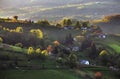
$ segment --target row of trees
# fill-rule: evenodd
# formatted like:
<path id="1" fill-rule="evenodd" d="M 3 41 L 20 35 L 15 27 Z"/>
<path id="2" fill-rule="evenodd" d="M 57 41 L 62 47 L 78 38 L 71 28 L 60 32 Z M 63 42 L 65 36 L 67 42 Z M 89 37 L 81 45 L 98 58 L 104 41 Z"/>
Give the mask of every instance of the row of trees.
<path id="1" fill-rule="evenodd" d="M 88 27 L 90 26 L 90 22 L 88 21 L 80 21 L 68 18 L 63 18 L 63 19 L 56 23 L 52 22 L 54 23 L 48 21 L 47 19 L 42 20 L 38 20 L 36 23 L 42 26 L 55 26 L 61 28 L 65 27 L 66 26 L 73 26 L 75 28 Z M 23 20 L 18 20 L 18 16 L 13 16 L 13 18 L 11 19 L 7 18 L 9 19 L 7 19 L 0 19 L 1 20 L 2 20 L 4 21 L 3 22 L 7 22 L 7 21 L 8 20 L 8 23 L 10 21 L 16 22 L 20 23 L 18 22 L 23 23 L 35 23 L 33 22 L 30 20 L 31 21 Z M 4 20 L 5 20 L 7 20 L 5 21 Z"/>
<path id="2" fill-rule="evenodd" d="M 63 19 L 59 21 L 59 22 L 54 24 L 53 26 L 55 26 L 61 28 L 65 27 L 66 26 L 73 26 L 75 28 L 88 27 L 90 27 L 90 22 L 88 21 L 83 21 L 73 20 L 69 18 L 63 18 Z M 39 20 L 38 19 L 37 24 L 39 24 L 43 26 L 50 26 L 52 24 L 47 20 Z"/>
<path id="3" fill-rule="evenodd" d="M 56 26 L 60 27 L 58 26 L 62 27 L 69 26 L 73 26 L 73 28 L 79 28 L 86 27 L 90 27 L 90 22 L 88 21 L 82 21 L 74 20 L 67 18 L 63 19 L 59 22 L 61 23 L 56 24 Z"/>

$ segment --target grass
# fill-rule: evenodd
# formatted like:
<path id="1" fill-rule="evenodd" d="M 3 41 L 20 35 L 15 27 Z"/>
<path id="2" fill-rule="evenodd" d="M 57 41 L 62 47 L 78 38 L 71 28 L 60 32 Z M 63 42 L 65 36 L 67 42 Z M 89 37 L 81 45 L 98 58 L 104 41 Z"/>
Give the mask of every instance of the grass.
<path id="1" fill-rule="evenodd" d="M 109 44 L 110 47 L 114 49 L 117 53 L 120 53 L 120 46 L 116 44 Z"/>
<path id="2" fill-rule="evenodd" d="M 103 79 L 105 78 L 108 79 L 119 79 L 119 78 L 115 76 L 113 70 L 112 72 L 109 68 L 103 67 L 85 67 L 87 68 L 83 68 L 83 71 L 91 73 L 93 73 L 93 74 L 97 72 L 101 72 L 103 77 Z"/>
<path id="3" fill-rule="evenodd" d="M 79 77 L 73 74 L 72 73 L 74 72 L 70 72 L 67 70 L 11 70 L 7 71 L 4 71 L 3 74 L 5 74 L 4 78 L 1 79 L 81 79 Z"/>
<path id="4" fill-rule="evenodd" d="M 98 39 L 94 41 L 97 43 L 97 47 L 99 45 L 105 47 L 109 52 L 114 53 L 120 53 L 120 42 L 118 38 L 114 37 L 110 36 L 112 37 L 108 37 L 104 39 Z"/>
<path id="5" fill-rule="evenodd" d="M 20 47 L 12 46 L 10 46 L 12 51 L 17 52 L 26 53 L 27 51 L 28 50 Z"/>

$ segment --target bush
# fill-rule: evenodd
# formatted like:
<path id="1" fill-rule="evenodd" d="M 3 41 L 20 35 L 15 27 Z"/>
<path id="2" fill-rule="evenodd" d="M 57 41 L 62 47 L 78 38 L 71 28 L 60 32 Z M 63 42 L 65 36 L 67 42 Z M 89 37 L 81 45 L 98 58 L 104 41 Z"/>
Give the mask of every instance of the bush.
<path id="1" fill-rule="evenodd" d="M 42 45 L 43 41 L 42 43 L 42 39 L 37 38 L 35 35 L 28 33 L 23 33 L 9 32 L 4 32 L 6 33 L 2 33 L 1 36 L 2 37 L 4 41 L 2 42 L 12 45 L 14 45 L 18 43 L 22 43 L 23 47 L 35 46 L 33 47 L 35 47 L 39 45 Z M 12 39 L 15 38 L 17 39 Z"/>
<path id="2" fill-rule="evenodd" d="M 33 53 L 34 53 L 34 51 L 33 47 L 29 47 L 27 52 L 29 55 Z"/>
<path id="3" fill-rule="evenodd" d="M 77 67 L 77 56 L 73 53 L 71 53 L 68 58 L 68 65 L 71 67 L 69 68 L 73 68 Z"/>
<path id="4" fill-rule="evenodd" d="M 21 44 L 23 43 L 18 43 L 16 44 L 15 45 L 15 46 L 20 47 L 24 46 Z"/>
<path id="5" fill-rule="evenodd" d="M 0 44 L 1 42 L 2 44 L 3 40 L 0 36 Z"/>

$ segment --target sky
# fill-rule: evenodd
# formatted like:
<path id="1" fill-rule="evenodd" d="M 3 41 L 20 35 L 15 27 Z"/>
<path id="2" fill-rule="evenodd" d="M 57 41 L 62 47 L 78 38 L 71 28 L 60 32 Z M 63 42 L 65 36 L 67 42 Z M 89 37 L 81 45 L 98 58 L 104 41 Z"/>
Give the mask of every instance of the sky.
<path id="1" fill-rule="evenodd" d="M 93 19 L 100 18 L 106 15 L 116 14 L 120 14 L 120 0 L 0 0 L 0 17 L 11 17 L 15 15 L 19 16 L 20 19 L 26 19 L 37 20 L 42 18 L 53 19 L 65 17 L 75 18 L 78 19 Z"/>

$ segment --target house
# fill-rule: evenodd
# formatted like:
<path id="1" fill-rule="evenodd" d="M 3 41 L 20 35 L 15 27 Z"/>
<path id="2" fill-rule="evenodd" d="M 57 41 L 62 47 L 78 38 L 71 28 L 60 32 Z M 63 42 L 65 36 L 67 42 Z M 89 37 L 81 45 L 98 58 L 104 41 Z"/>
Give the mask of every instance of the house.
<path id="1" fill-rule="evenodd" d="M 91 63 L 87 60 L 80 60 L 80 64 L 87 65 L 89 65 Z"/>

